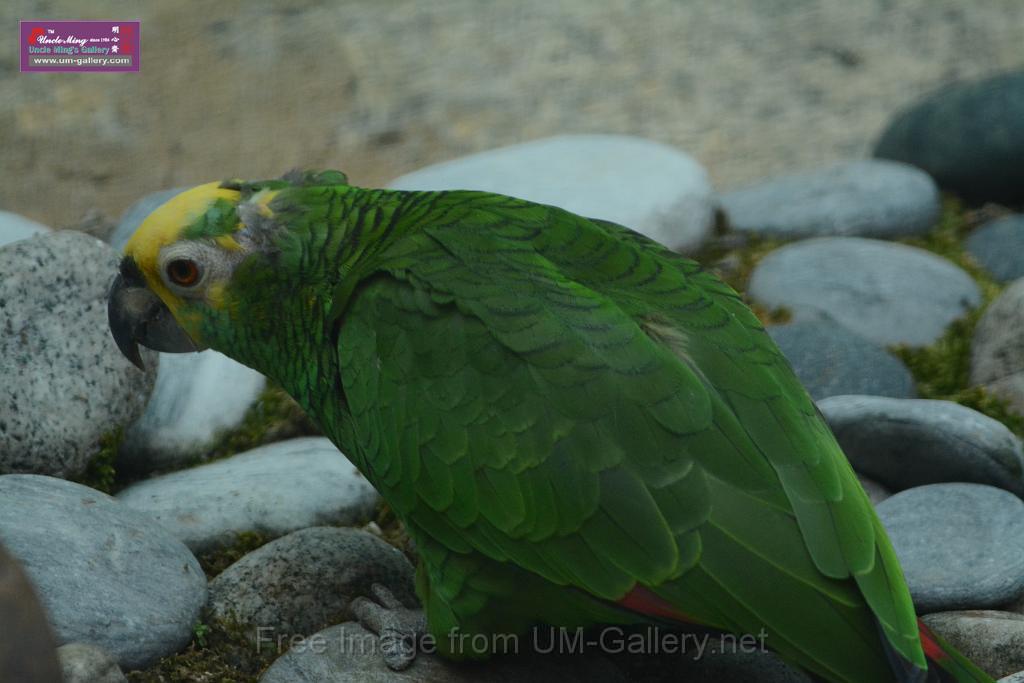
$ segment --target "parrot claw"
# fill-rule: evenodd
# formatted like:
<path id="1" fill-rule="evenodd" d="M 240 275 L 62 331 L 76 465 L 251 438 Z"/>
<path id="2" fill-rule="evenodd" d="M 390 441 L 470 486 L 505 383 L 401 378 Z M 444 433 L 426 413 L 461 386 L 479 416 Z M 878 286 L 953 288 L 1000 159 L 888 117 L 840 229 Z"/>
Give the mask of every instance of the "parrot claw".
<path id="1" fill-rule="evenodd" d="M 382 658 L 390 670 L 401 671 L 409 667 L 415 659 L 419 640 L 427 628 L 423 610 L 407 608 L 388 588 L 380 584 L 373 584 L 370 591 L 373 598 L 359 597 L 352 601 L 351 610 L 361 625 L 378 635 Z"/>

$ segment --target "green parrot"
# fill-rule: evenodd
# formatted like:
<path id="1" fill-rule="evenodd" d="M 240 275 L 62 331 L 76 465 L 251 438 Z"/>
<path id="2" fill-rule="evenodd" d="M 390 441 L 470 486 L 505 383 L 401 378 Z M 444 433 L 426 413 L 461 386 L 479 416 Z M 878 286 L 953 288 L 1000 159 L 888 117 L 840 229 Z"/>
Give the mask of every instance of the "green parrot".
<path id="1" fill-rule="evenodd" d="M 129 241 L 108 301 L 112 334 L 125 355 L 141 366 L 138 345 L 173 353 L 213 348 L 278 381 L 373 484 L 403 523 L 420 556 L 416 582 L 428 629 L 441 653 L 455 658 L 489 653 L 462 651 L 455 635 L 523 634 L 538 624 L 569 628 L 640 624 L 764 635 L 767 647 L 820 679 L 839 682 L 993 680 L 919 624 L 892 546 L 873 508 L 818 410 L 763 327 L 734 291 L 701 266 L 624 227 L 508 196 L 474 191 L 408 192 L 354 187 L 340 171 L 290 173 L 279 180 L 213 182 L 188 190 L 152 212 Z"/>

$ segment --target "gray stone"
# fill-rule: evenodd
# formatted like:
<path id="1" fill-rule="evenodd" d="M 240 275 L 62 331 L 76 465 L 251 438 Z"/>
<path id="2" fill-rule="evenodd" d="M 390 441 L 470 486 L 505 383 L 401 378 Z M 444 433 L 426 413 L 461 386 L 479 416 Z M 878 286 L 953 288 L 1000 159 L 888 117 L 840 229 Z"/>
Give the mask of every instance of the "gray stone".
<path id="1" fill-rule="evenodd" d="M 972 338 L 970 380 L 975 385 L 985 385 L 992 393 L 1007 400 L 1018 413 L 1024 414 L 1024 346 L 1021 342 L 1024 337 L 1024 278 L 1014 282 L 991 303 L 979 321 Z"/>
<path id="2" fill-rule="evenodd" d="M 160 206 L 176 195 L 187 189 L 182 187 L 154 192 L 147 195 L 138 200 L 123 213 L 117 226 L 108 240 L 112 247 L 119 252 L 123 250 L 126 243 L 147 216 Z"/>
<path id="3" fill-rule="evenodd" d="M 51 231 L 49 227 L 17 214 L 5 211 L 0 211 L 0 247 L 13 242 L 31 237 L 38 234 L 47 234 Z"/>
<path id="4" fill-rule="evenodd" d="M 898 160 L 918 166 L 932 175 L 940 186 L 975 202 L 993 201 L 1014 204 L 1024 200 L 1024 104 L 1024 71 L 1015 71 L 981 80 L 943 87 L 895 117 L 879 139 L 874 152 L 876 157 Z"/>
<path id="5" fill-rule="evenodd" d="M 813 398 L 817 400 L 830 396 L 848 394 L 861 394 L 908 398 L 916 395 L 913 377 L 900 359 L 866 339 L 829 320 L 807 320 L 784 325 L 768 327 L 768 332 L 792 366 L 797 376 Z"/>
<path id="6" fill-rule="evenodd" d="M 767 180 L 720 196 L 720 202 L 732 229 L 743 232 L 752 232 L 775 238 L 798 238 L 816 236 L 858 236 L 892 238 L 924 233 L 934 226 L 941 210 L 938 188 L 927 173 L 906 164 L 874 160 L 853 160 Z"/>
<path id="7" fill-rule="evenodd" d="M 0 389 L 0 472 L 35 472 L 67 477 L 81 473 L 98 449 L 102 437 L 134 420 L 142 411 L 153 385 L 156 371 L 141 372 L 119 353 L 107 324 L 106 294 L 117 267 L 117 257 L 109 247 L 93 237 L 70 231 L 61 231 L 13 243 L 0 249 L 0 377 L 5 378 Z M 155 367 L 155 354 L 146 350 L 144 359 Z"/>
<path id="8" fill-rule="evenodd" d="M 1024 616 L 1008 612 L 989 610 L 944 612 L 927 615 L 922 619 L 935 633 L 988 674 L 995 678 L 1006 676 L 1024 669 Z"/>
<path id="9" fill-rule="evenodd" d="M 142 668 L 188 644 L 206 597 L 206 581 L 203 571 L 187 547 L 151 519 L 104 494 L 84 486 L 51 477 L 19 474 L 0 476 L 0 539 L 24 566 L 50 616 L 59 643 L 88 642 L 104 648 L 126 669 Z"/>
<path id="10" fill-rule="evenodd" d="M 563 135 L 492 150 L 431 166 L 397 178 L 390 185 L 393 189 L 414 190 L 438 190 L 467 189 L 501 193 L 545 204 L 555 205 L 584 216 L 612 221 L 633 229 L 673 249 L 690 252 L 700 246 L 712 228 L 714 209 L 710 183 L 704 169 L 690 156 L 674 148 L 645 139 L 618 135 Z"/>
<path id="11" fill-rule="evenodd" d="M 599 654 L 587 655 L 548 656 L 527 654 L 497 656 L 485 662 L 452 663 L 430 653 L 424 647 L 407 670 L 396 672 L 387 669 L 383 662 L 376 636 L 357 624 L 349 622 L 330 627 L 313 635 L 294 646 L 275 661 L 260 678 L 260 683 L 320 683 L 324 681 L 335 683 L 521 683 L 526 680 L 535 683 L 626 683 L 627 678 Z"/>
<path id="12" fill-rule="evenodd" d="M 881 484 L 859 473 L 856 473 L 857 478 L 861 485 L 867 494 L 871 502 L 875 505 L 892 496 L 892 492 Z"/>
<path id="13" fill-rule="evenodd" d="M 1024 497 L 1024 448 L 1019 438 L 1000 422 L 969 408 L 949 401 L 849 395 L 830 397 L 817 403 L 853 468 L 894 490 L 941 482 L 970 482 L 1000 487 Z"/>
<path id="14" fill-rule="evenodd" d="M 1024 214 L 1014 214 L 987 223 L 971 233 L 965 241 L 965 245 L 971 256 L 999 282 L 1007 282 L 1024 277 Z"/>
<path id="15" fill-rule="evenodd" d="M 372 517 L 380 496 L 327 438 L 309 437 L 278 442 L 201 466 L 152 478 L 127 487 L 115 496 L 125 505 L 146 512 L 197 553 L 230 544 L 239 532 L 256 531 L 273 536 L 279 536 L 302 528 L 326 524 L 351 525 Z"/>
<path id="16" fill-rule="evenodd" d="M 87 643 L 69 643 L 60 647 L 57 651 L 63 674 L 63 683 L 126 683 L 127 680 L 114 659 L 102 649 Z"/>
<path id="17" fill-rule="evenodd" d="M 985 485 L 966 483 L 945 483 L 912 488 L 897 494 L 879 504 L 876 509 L 891 539 L 902 567 L 918 613 L 961 609 L 994 607 L 1008 603 L 1024 592 L 1024 501 L 1007 491 Z"/>
<path id="18" fill-rule="evenodd" d="M 24 683 L 51 683 L 60 680 L 60 669 L 56 654 L 56 645 L 44 611 L 28 578 L 18 562 L 0 544 L 0 624 L 3 630 L 3 636 L 0 640 L 0 681 Z"/>
<path id="19" fill-rule="evenodd" d="M 855 237 L 829 237 L 806 240 L 787 245 L 768 254 L 757 266 L 751 276 L 748 293 L 757 303 L 768 307 L 789 309 L 796 320 L 830 317 L 847 328 L 878 344 L 927 345 L 939 338 L 949 324 L 981 302 L 979 287 L 968 274 L 947 260 L 917 247 Z"/>
<path id="20" fill-rule="evenodd" d="M 221 434 L 238 426 L 266 386 L 266 380 L 261 374 L 212 349 L 200 353 L 160 354 L 160 365 L 153 394 L 141 418 L 127 429 L 118 457 L 118 467 L 133 472 L 147 472 L 181 467 L 212 446 Z"/>
<path id="21" fill-rule="evenodd" d="M 1024 683 L 1024 670 L 999 679 L 997 683 Z"/>
<path id="22" fill-rule="evenodd" d="M 257 638 L 277 640 L 278 636 L 309 635 L 328 625 L 353 618 L 348 606 L 354 598 L 369 595 L 371 584 L 378 583 L 386 586 L 407 606 L 417 605 L 413 587 L 413 568 L 403 553 L 373 534 L 358 529 L 330 527 L 313 527 L 295 532 L 266 544 L 242 557 L 210 582 L 209 609 L 214 616 L 259 628 Z"/>

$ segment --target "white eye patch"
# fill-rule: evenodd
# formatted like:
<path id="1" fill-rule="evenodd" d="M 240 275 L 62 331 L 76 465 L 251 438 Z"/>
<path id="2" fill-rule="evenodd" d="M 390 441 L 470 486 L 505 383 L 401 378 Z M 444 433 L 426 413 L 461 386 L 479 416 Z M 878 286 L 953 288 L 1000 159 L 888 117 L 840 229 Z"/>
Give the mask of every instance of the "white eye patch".
<path id="1" fill-rule="evenodd" d="M 161 249 L 157 262 L 161 279 L 170 290 L 183 297 L 195 297 L 203 295 L 211 284 L 227 278 L 239 259 L 230 256 L 215 245 L 199 241 L 189 241 L 170 245 Z"/>

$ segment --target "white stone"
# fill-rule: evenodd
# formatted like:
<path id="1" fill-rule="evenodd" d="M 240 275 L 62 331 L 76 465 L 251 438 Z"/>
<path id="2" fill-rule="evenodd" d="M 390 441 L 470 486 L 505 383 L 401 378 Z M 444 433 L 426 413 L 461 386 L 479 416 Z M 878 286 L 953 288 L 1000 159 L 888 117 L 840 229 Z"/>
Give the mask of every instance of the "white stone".
<path id="1" fill-rule="evenodd" d="M 312 526 L 326 524 L 355 524 L 372 516 L 379 499 L 377 492 L 338 449 L 324 437 L 305 437 L 274 443 L 201 466 L 164 475 L 137 483 L 119 492 L 116 497 L 126 505 L 146 512 L 196 552 L 231 544 L 239 532 L 256 531 L 275 536 Z"/>
<path id="2" fill-rule="evenodd" d="M 196 354 L 160 354 L 160 366 L 153 394 L 141 418 L 127 430 L 119 457 L 119 465 L 133 471 L 149 471 L 180 466 L 212 445 L 222 433 L 238 426 L 249 408 L 258 399 L 267 382 L 261 374 L 215 351 L 209 350 Z"/>
<path id="3" fill-rule="evenodd" d="M 584 216 L 612 221 L 633 229 L 673 249 L 691 252 L 701 244 L 712 228 L 714 208 L 711 185 L 706 172 L 692 157 L 670 146 L 640 138 L 616 135 L 563 135 L 492 150 L 430 166 L 400 177 L 389 184 L 393 189 L 414 190 L 443 190 L 466 189 L 501 193 L 540 203 L 555 205 Z"/>

